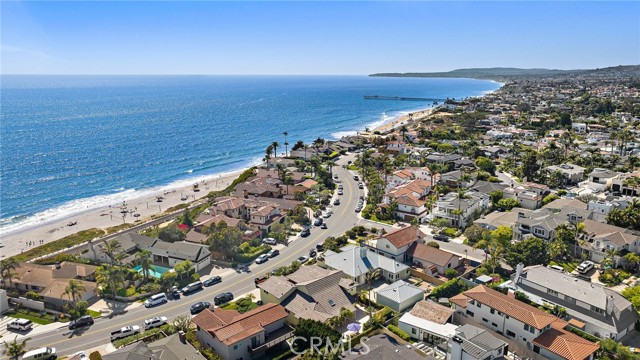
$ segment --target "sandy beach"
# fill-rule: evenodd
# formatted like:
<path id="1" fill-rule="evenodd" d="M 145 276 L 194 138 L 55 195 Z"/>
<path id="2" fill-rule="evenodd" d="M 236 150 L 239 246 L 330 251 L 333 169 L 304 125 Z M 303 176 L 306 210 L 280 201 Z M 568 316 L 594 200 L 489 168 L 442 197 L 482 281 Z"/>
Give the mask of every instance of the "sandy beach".
<path id="1" fill-rule="evenodd" d="M 387 132 L 395 129 L 403 125 L 409 125 L 415 122 L 423 119 L 431 115 L 434 109 L 429 107 L 428 109 L 417 111 L 412 112 L 406 115 L 401 116 L 391 121 L 381 125 L 373 129 L 372 132 L 378 131 L 383 134 Z"/>
<path id="2" fill-rule="evenodd" d="M 134 223 L 138 224 L 149 220 L 152 215 L 160 214 L 170 208 L 180 204 L 193 202 L 206 196 L 209 192 L 224 189 L 234 181 L 245 169 L 219 175 L 214 175 L 198 182 L 199 191 L 195 192 L 193 188 L 193 183 L 187 186 L 172 188 L 168 187 L 142 197 L 127 199 L 122 203 L 115 203 L 111 205 L 91 210 L 48 223 L 41 224 L 30 228 L 21 229 L 13 233 L 3 235 L 1 240 L 4 246 L 0 248 L 0 259 L 4 259 L 40 245 L 85 230 L 93 228 L 99 228 L 103 229 L 127 223 Z M 158 197 L 162 197 L 162 201 L 158 203 Z M 71 223 L 77 223 L 72 226 L 67 226 Z"/>

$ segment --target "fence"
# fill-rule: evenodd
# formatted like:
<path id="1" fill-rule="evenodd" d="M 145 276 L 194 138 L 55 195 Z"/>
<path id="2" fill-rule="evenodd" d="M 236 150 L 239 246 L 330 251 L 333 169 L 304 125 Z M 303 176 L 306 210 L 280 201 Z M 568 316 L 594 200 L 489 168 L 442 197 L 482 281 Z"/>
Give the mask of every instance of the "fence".
<path id="1" fill-rule="evenodd" d="M 435 285 L 439 285 L 444 283 L 446 282 L 442 280 L 429 275 L 425 273 L 412 268 L 410 268 L 410 275 L 421 279 Z"/>
<path id="2" fill-rule="evenodd" d="M 45 307 L 44 302 L 30 299 L 24 297 L 21 297 L 17 298 L 12 298 L 12 299 L 15 303 L 19 304 L 24 307 L 39 311 L 44 311 Z"/>

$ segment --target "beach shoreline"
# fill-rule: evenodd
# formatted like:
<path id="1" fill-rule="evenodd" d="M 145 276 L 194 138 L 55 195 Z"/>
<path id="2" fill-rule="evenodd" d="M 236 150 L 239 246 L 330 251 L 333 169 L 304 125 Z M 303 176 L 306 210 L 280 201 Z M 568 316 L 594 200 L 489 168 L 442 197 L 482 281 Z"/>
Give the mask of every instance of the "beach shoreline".
<path id="1" fill-rule="evenodd" d="M 121 225 L 125 223 L 138 225 L 150 221 L 154 215 L 162 214 L 168 209 L 183 204 L 190 204 L 205 197 L 211 192 L 223 190 L 227 187 L 241 174 L 250 167 L 242 169 L 198 178 L 197 182 L 199 191 L 194 191 L 195 180 L 188 185 L 182 186 L 174 186 L 168 185 L 146 194 L 127 198 L 121 204 L 120 202 L 76 213 L 54 220 L 33 225 L 2 234 L 0 253 L 0 260 L 19 254 L 25 251 L 78 232 L 94 228 L 104 229 Z M 161 202 L 158 202 L 158 197 L 162 197 Z M 77 223 L 70 227 L 69 223 Z"/>

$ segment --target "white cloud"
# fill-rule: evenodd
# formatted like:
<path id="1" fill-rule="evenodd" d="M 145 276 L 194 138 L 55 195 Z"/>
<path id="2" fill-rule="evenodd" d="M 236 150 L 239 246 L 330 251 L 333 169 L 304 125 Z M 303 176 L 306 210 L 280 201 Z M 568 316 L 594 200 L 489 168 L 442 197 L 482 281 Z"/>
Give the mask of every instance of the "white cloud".
<path id="1" fill-rule="evenodd" d="M 0 51 L 4 53 L 16 53 L 28 55 L 41 58 L 60 60 L 53 56 L 43 52 L 22 48 L 21 47 L 4 44 L 0 44 Z"/>

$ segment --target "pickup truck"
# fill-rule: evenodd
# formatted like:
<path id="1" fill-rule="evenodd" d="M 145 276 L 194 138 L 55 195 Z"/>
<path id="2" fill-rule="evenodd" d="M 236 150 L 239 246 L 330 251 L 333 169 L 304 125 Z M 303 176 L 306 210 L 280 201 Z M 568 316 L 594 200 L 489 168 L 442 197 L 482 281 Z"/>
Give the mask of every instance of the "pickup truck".
<path id="1" fill-rule="evenodd" d="M 129 336 L 139 334 L 140 332 L 140 326 L 135 325 L 133 326 L 126 326 L 116 331 L 112 332 L 110 334 L 112 342 L 119 339 L 125 338 Z"/>

